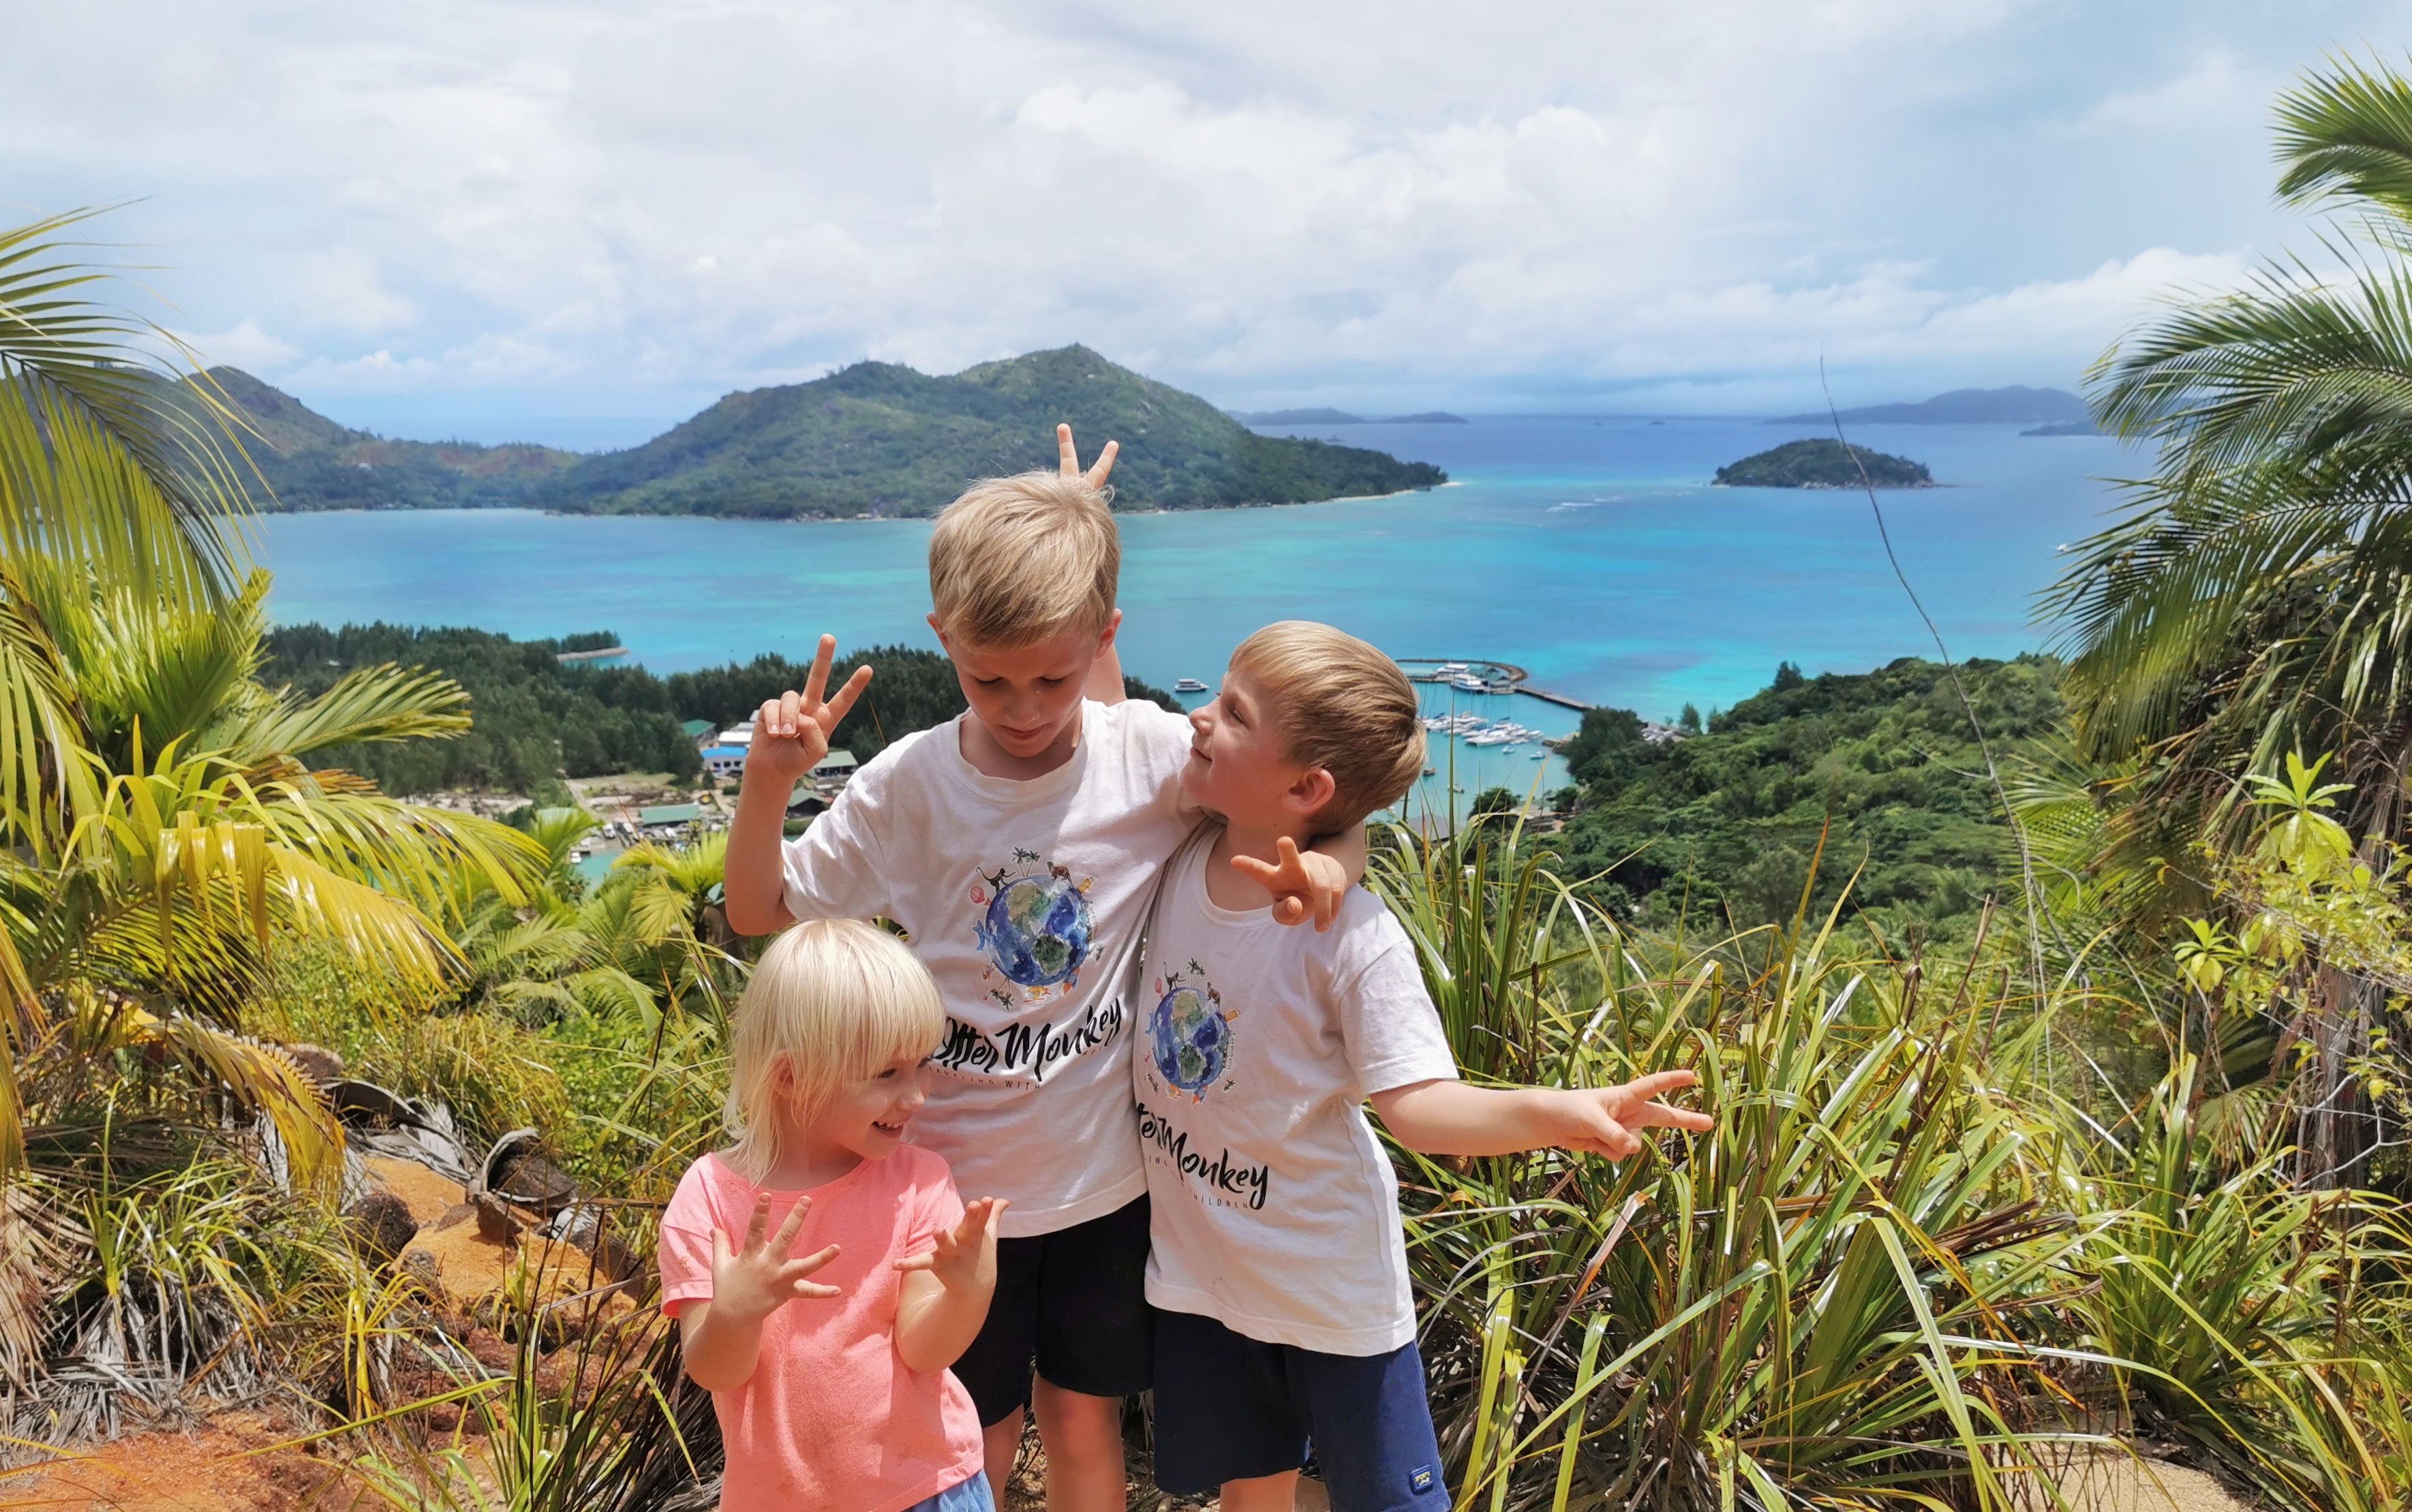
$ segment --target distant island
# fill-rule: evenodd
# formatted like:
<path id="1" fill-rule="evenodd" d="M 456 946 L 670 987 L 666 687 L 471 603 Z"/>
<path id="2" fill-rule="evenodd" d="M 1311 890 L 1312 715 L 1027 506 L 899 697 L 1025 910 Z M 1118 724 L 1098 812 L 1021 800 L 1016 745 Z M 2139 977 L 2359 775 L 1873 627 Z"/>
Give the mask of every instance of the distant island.
<path id="1" fill-rule="evenodd" d="M 2091 422 L 2090 411 L 2080 396 L 2058 389 L 2013 386 L 1991 389 L 1955 389 L 1915 404 L 1891 404 L 1841 410 L 1838 418 L 1844 422 L 1930 424 L 2018 423 L 2027 425 Z M 1769 424 L 1829 424 L 1835 417 L 1822 411 L 1770 419 Z"/>
<path id="2" fill-rule="evenodd" d="M 248 448 L 275 496 L 266 506 L 284 510 L 519 506 L 575 513 L 649 513 L 772 519 L 920 517 L 936 513 L 973 478 L 1055 464 L 1054 424 L 1068 419 L 1089 450 L 1112 438 L 1123 445 L 1113 477 L 1118 508 L 1187 508 L 1299 503 L 1427 489 L 1449 480 L 1442 469 L 1375 450 L 1313 440 L 1260 436 L 1199 397 L 1152 381 L 1076 345 L 931 377 L 901 365 L 863 361 L 814 382 L 734 393 L 653 441 L 627 450 L 582 456 L 539 447 L 395 442 L 339 425 L 249 374 L 221 366 L 209 374 L 261 433 Z"/>
<path id="3" fill-rule="evenodd" d="M 2107 434 L 2090 418 L 2080 420 L 2053 422 L 2023 430 L 2020 433 L 2023 436 L 2088 436 Z"/>
<path id="4" fill-rule="evenodd" d="M 309 409 L 299 401 L 239 369 L 220 365 L 207 372 L 222 398 L 243 415 L 257 434 L 244 439 L 246 450 L 274 496 L 262 505 L 276 510 L 492 507 L 525 505 L 537 487 L 562 475 L 581 460 L 577 453 L 533 445 L 486 446 L 460 441 L 436 443 L 393 440 L 342 425 Z M 190 410 L 185 392 L 194 381 L 186 377 L 169 396 Z"/>
<path id="5" fill-rule="evenodd" d="M 1446 412 L 1434 411 L 1379 418 L 1369 418 L 1333 408 L 1297 408 L 1261 412 L 1232 412 L 1233 418 L 1250 425 L 1308 426 L 1316 425 L 1397 424 L 1468 424 L 1464 418 Z"/>
<path id="6" fill-rule="evenodd" d="M 1887 489 L 1936 487 L 1927 467 L 1919 462 L 1829 439 L 1814 439 L 1790 442 L 1718 469 L 1713 479 L 1717 486 L 1807 489 L 1839 489 L 1862 487 L 1861 467 L 1868 484 Z"/>

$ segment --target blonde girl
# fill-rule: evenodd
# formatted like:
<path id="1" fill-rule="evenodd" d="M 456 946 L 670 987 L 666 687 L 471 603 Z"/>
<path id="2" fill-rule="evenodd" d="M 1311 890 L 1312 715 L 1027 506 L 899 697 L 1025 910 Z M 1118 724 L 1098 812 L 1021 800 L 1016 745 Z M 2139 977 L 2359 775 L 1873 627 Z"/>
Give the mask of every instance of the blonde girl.
<path id="1" fill-rule="evenodd" d="M 689 1167 L 663 1217 L 658 1253 L 665 1309 L 681 1326 L 687 1374 L 713 1392 L 726 1448 L 724 1512 L 803 1506 L 851 1512 L 991 1512 L 978 1422 L 969 1396 L 949 1371 L 982 1324 L 993 1287 L 1000 1200 L 960 1201 L 944 1161 L 904 1140 L 922 1102 L 926 1058 L 937 1048 L 945 1022 L 934 983 L 906 947 L 871 924 L 820 919 L 787 930 L 765 952 L 736 1012 L 728 1119 L 732 1143 Z"/>

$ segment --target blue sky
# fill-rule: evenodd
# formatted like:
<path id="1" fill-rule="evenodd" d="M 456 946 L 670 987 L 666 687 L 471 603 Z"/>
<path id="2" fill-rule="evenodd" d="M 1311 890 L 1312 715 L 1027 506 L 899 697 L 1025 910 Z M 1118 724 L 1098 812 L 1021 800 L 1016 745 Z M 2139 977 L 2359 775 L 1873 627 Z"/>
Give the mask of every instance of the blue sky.
<path id="1" fill-rule="evenodd" d="M 144 312 L 342 419 L 392 433 L 624 445 L 732 389 L 804 379 L 867 356 L 936 371 L 1074 340 L 1234 408 L 1327 403 L 1371 410 L 1763 412 L 1808 406 L 1821 351 L 1846 404 L 2012 382 L 2065 386 L 2161 292 L 2226 285 L 2314 228 L 2270 202 L 2271 97 L 2338 49 L 2405 59 L 2412 3 L 2212 0 L 1719 0 L 1498 5 L 1239 0 L 731 5 L 704 0 L 398 0 L 375 7 L 239 0 L 85 0 L 16 15 L 0 69 L 0 181 L 22 213 L 137 198 L 96 227 L 158 301 Z"/>

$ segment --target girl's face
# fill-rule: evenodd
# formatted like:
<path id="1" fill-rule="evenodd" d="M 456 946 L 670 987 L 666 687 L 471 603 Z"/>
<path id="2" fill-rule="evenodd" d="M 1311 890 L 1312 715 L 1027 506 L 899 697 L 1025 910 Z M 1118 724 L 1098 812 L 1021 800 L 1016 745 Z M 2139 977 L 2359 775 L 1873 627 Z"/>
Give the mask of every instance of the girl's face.
<path id="1" fill-rule="evenodd" d="M 866 1076 L 842 1084 L 814 1120 L 808 1133 L 808 1144 L 826 1150 L 842 1150 L 870 1160 L 891 1154 L 903 1138 L 910 1121 L 925 1101 L 924 1079 L 927 1056 L 907 1054 L 895 1059 Z"/>

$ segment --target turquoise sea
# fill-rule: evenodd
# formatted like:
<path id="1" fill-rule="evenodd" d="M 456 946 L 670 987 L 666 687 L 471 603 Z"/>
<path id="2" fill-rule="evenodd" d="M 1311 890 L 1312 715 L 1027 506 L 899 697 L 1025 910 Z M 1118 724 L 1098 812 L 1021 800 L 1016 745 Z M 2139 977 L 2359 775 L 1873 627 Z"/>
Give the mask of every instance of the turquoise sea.
<path id="1" fill-rule="evenodd" d="M 1454 481 L 1429 492 L 1311 506 L 1124 516 L 1124 665 L 1160 686 L 1190 675 L 1213 684 L 1230 647 L 1257 625 L 1286 617 L 1327 620 L 1401 656 L 1496 659 L 1526 667 L 1536 685 L 1669 719 L 1688 700 L 1706 712 L 1763 688 L 1780 659 L 1817 671 L 1861 671 L 1934 647 L 1886 561 L 1864 494 L 1710 488 L 1715 467 L 1817 429 L 1735 418 L 1476 418 L 1468 424 L 1296 429 L 1441 464 Z M 552 516 L 523 510 L 269 515 L 256 524 L 258 555 L 277 575 L 270 609 L 276 620 L 477 625 L 527 638 L 609 629 L 646 666 L 666 672 L 774 652 L 801 658 L 824 629 L 847 646 L 896 640 L 935 647 L 926 624 L 925 521 L 772 522 Z M 2140 473 L 2144 461 L 2102 437 L 2022 437 L 2014 426 L 1860 426 L 1852 440 L 1926 462 L 1945 488 L 1879 494 L 1902 564 L 1956 656 L 2006 655 L 2049 643 L 2031 617 L 2033 595 L 2055 576 L 2057 549 L 2098 528 L 2115 497 L 2102 478 Z M 1459 786 L 1556 787 L 1564 771 L 1523 747 L 1458 748 Z M 1534 698 L 1453 696 L 1486 712 L 1561 734 L 1580 716 Z"/>

